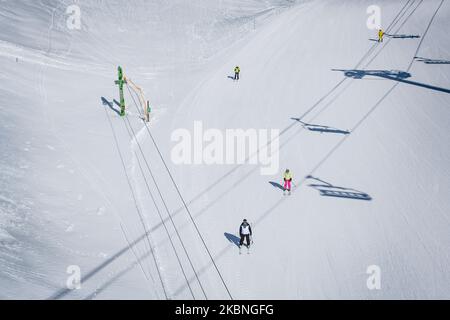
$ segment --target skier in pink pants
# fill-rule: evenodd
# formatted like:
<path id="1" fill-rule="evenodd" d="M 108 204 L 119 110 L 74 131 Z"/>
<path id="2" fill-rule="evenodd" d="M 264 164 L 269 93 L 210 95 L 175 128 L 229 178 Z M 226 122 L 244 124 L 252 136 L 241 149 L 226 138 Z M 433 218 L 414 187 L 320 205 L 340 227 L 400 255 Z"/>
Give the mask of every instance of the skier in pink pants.
<path id="1" fill-rule="evenodd" d="M 288 190 L 289 194 L 291 193 L 291 189 L 292 175 L 289 169 L 286 169 L 286 170 L 283 176 L 284 182 L 284 191 Z"/>

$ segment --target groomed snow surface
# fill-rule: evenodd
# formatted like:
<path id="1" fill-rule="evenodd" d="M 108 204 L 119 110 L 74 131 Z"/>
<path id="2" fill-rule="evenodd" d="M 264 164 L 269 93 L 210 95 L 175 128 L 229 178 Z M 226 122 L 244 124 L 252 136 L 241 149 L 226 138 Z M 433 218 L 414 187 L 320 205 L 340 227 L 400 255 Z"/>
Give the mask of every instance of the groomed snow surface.
<path id="1" fill-rule="evenodd" d="M 127 1 L 85 0 L 76 2 L 81 12 L 81 30 L 67 28 L 69 0 L 0 1 L 0 113 L 0 299 L 363 299 L 450 298 L 450 147 L 449 142 L 450 114 L 450 2 L 439 0 L 326 0 L 304 1 L 272 0 L 183 0 Z M 192 132 L 196 121 L 201 121 L 205 129 L 279 129 L 279 168 L 274 175 L 261 175 L 259 166 L 251 164 L 205 165 L 177 165 L 171 160 L 173 131 L 182 127 Z M 128 117 L 117 115 L 118 89 L 114 82 L 120 64 L 126 75 L 143 88 L 153 110 L 147 128 L 140 118 L 129 91 L 125 89 Z M 255 239 L 249 255 L 244 248 L 241 255 L 235 243 L 239 225 L 245 217 L 252 223 Z M 377 31 L 367 29 L 368 7 L 374 4 L 381 8 L 382 25 L 388 34 L 383 43 L 376 43 Z M 291 196 L 284 196 L 279 184 L 285 167 L 292 171 L 296 185 Z M 369 290 L 367 268 L 378 265 L 381 275 L 381 289 Z M 77 267 L 81 272 L 81 289 L 73 290 L 67 288 Z M 238 83 L 229 78 L 237 64 L 241 69 L 241 79 Z"/>

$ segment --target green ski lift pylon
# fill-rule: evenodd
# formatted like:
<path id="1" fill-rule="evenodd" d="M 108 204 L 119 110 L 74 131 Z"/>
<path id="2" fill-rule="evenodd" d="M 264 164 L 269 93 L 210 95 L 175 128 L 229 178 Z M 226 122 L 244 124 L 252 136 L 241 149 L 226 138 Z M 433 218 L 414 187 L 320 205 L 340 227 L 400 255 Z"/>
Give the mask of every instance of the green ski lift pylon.
<path id="1" fill-rule="evenodd" d="M 149 101 L 147 101 L 145 116 L 146 123 L 147 122 L 149 122 L 149 116 L 151 112 L 151 109 Z"/>
<path id="2" fill-rule="evenodd" d="M 121 107 L 120 114 L 121 116 L 125 116 L 125 102 L 123 88 L 124 84 L 127 83 L 123 76 L 123 71 L 121 67 L 119 65 L 118 70 L 118 80 L 115 81 L 115 84 L 119 86 L 120 96 L 120 109 Z"/>

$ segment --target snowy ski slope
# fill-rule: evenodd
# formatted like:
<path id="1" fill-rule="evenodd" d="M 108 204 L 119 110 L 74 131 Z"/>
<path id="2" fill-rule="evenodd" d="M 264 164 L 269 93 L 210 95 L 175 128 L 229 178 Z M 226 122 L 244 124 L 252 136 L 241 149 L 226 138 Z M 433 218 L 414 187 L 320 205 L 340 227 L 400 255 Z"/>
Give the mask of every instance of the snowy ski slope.
<path id="1" fill-rule="evenodd" d="M 380 0 L 383 27 L 389 35 L 381 45 L 374 40 L 377 31 L 366 28 L 368 0 L 259 1 L 255 0 L 80 1 L 82 30 L 68 30 L 66 9 L 72 1 L 0 1 L 0 58 L 2 86 L 0 100 L 0 298 L 65 299 L 345 299 L 450 298 L 449 170 L 450 82 L 450 2 L 438 0 Z M 192 131 L 199 120 L 205 129 L 279 129 L 279 168 L 275 175 L 260 175 L 260 167 L 250 164 L 206 165 L 178 165 L 171 161 L 173 131 L 182 128 Z M 126 75 L 143 88 L 152 105 L 152 118 L 147 128 L 140 119 L 131 92 L 125 89 L 128 114 L 124 119 L 117 115 L 118 88 L 114 85 L 117 65 L 123 66 Z M 235 239 L 243 217 L 253 223 L 254 241 L 250 254 L 239 254 Z M 368 290 L 366 269 L 373 264 L 381 268 L 381 290 Z M 291 196 L 284 196 L 279 184 L 285 167 L 293 171 L 295 186 Z M 81 290 L 67 290 L 68 266 L 80 267 L 82 279 Z M 236 64 L 243 70 L 239 83 L 229 79 Z"/>

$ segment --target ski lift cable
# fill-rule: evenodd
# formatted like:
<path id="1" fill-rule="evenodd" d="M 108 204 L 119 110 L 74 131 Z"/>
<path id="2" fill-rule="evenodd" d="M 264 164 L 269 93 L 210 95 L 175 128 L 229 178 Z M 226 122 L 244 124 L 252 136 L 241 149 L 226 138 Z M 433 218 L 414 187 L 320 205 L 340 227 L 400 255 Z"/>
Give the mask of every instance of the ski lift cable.
<path id="1" fill-rule="evenodd" d="M 120 150 L 119 144 L 115 130 L 109 115 L 105 107 L 105 110 L 113 135 L 117 149 L 122 165 L 124 172 L 134 203 L 136 209 L 144 229 L 145 235 L 155 264 L 161 284 L 166 300 L 168 300 L 167 290 L 162 279 L 161 273 L 155 258 L 154 251 L 149 239 L 149 233 L 147 229 L 138 205 L 135 193 L 132 186 L 129 175 L 128 175 L 124 159 L 121 151 Z"/>
<path id="2" fill-rule="evenodd" d="M 188 252 L 174 221 L 166 202 L 158 185 L 155 178 L 153 173 L 140 145 L 135 134 L 134 136 L 137 144 L 139 148 L 147 168 L 151 176 L 153 182 L 158 192 L 159 196 L 162 201 L 166 211 L 174 229 L 187 257 L 191 267 L 195 275 L 201 289 L 206 299 L 208 299 L 206 293 L 200 280 L 197 272 L 195 268 Z M 131 97 L 135 105 L 137 104 L 127 85 Z M 129 126 L 132 130 L 131 124 L 128 119 Z M 164 220 L 162 220 L 163 225 L 164 224 Z M 134 130 L 133 133 L 134 135 Z"/>
<path id="3" fill-rule="evenodd" d="M 173 249 L 179 265 L 182 271 L 183 275 L 185 279 L 190 292 L 194 300 L 195 300 L 195 296 L 189 282 L 185 271 L 180 258 L 176 249 L 166 225 L 156 202 L 156 200 L 151 191 L 150 186 L 146 177 L 142 166 L 138 156 L 136 152 L 135 153 L 136 159 L 141 173 L 146 185 L 147 189 L 156 209 L 161 220 L 161 222 L 168 236 L 170 242 Z M 127 126 L 126 128 L 130 137 L 136 139 L 136 137 L 133 132 L 132 134 Z M 132 127 L 131 126 L 131 124 L 127 118 L 128 122 L 128 126 Z M 162 198 L 163 202 L 165 201 Z"/>
<path id="4" fill-rule="evenodd" d="M 163 164 L 180 199 L 201 241 L 208 254 L 211 261 L 221 280 L 221 281 L 225 288 L 230 299 L 233 300 L 233 298 L 227 285 L 208 247 L 194 219 L 188 207 L 184 198 L 181 193 L 179 188 L 173 177 L 172 173 L 171 173 L 163 156 L 149 128 L 148 123 L 144 122 L 145 127 L 160 158 Z M 135 100 L 133 98 L 134 105 L 140 114 L 140 111 L 137 105 Z"/>
<path id="5" fill-rule="evenodd" d="M 189 254 L 177 228 L 175 223 L 171 215 L 166 202 L 158 185 L 155 177 L 146 158 L 141 146 L 137 139 L 136 135 L 127 116 L 126 118 L 129 128 L 132 132 L 129 132 L 130 137 L 133 137 L 138 147 L 146 166 L 146 167 L 150 174 L 153 182 L 156 188 L 171 222 L 174 229 L 185 253 L 198 282 L 205 298 L 208 299 L 207 295 L 200 280 L 197 272 L 194 266 Z M 174 251 L 178 259 L 179 263 L 184 275 L 185 273 L 180 260 L 177 252 L 170 237 L 170 234 L 168 230 L 160 213 L 159 209 L 157 209 L 162 223 L 173 246 Z M 151 197 L 156 207 L 157 205 L 149 187 L 148 181 L 145 176 L 145 174 L 141 165 L 138 157 L 137 156 L 138 163 L 141 168 L 141 171 Z M 186 276 L 184 276 L 190 289 L 191 288 L 188 280 Z M 133 101 L 136 106 L 136 102 L 133 96 L 132 97 Z M 194 295 L 191 289 L 192 296 Z M 130 95 L 132 93 L 129 91 Z"/>

